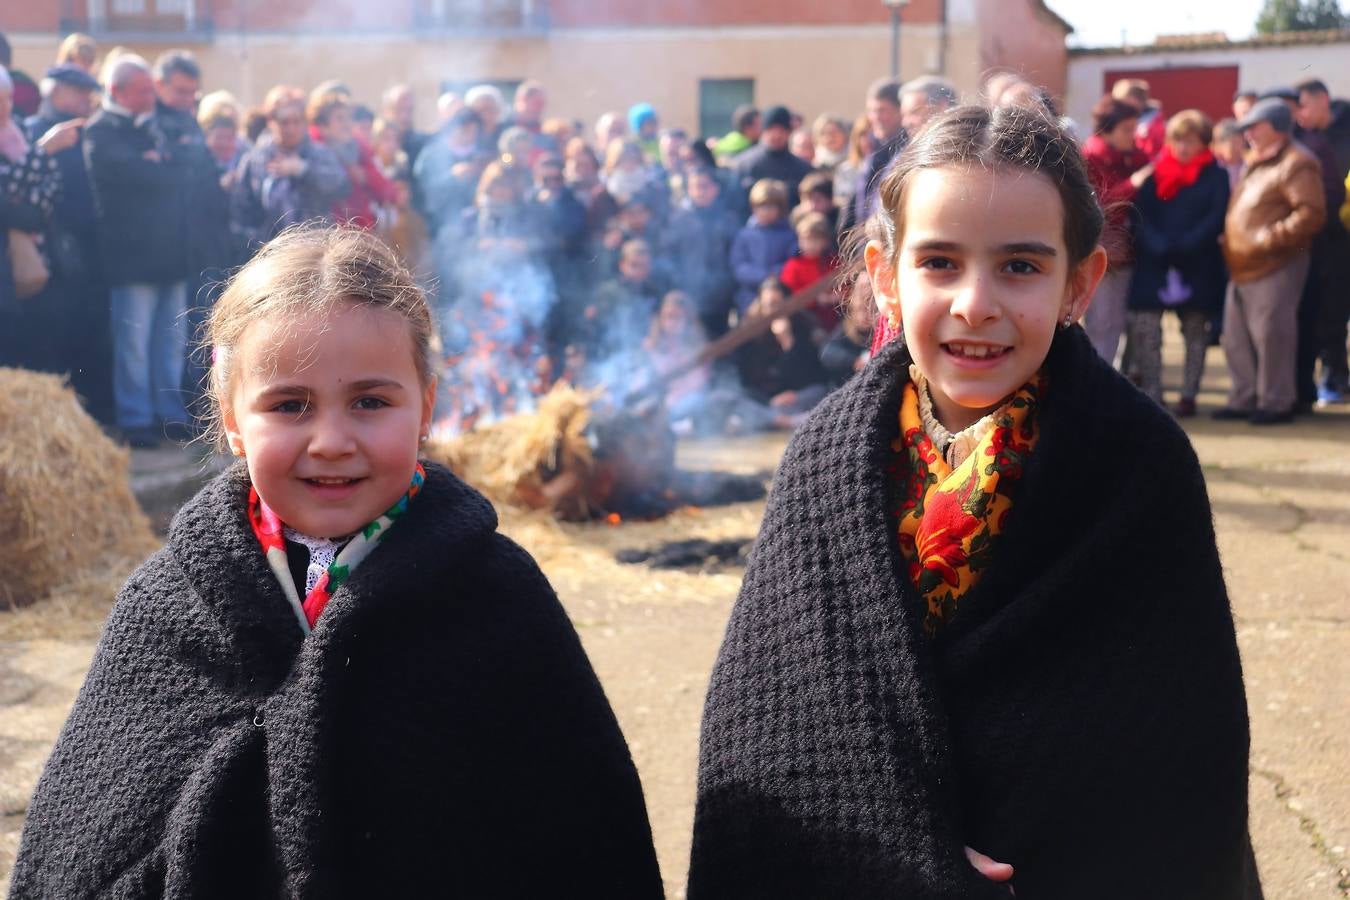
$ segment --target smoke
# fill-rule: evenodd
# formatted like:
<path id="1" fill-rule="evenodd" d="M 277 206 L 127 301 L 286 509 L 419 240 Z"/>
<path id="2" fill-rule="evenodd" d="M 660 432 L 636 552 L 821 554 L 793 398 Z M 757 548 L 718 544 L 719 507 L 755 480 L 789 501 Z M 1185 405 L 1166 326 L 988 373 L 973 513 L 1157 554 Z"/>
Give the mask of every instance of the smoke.
<path id="1" fill-rule="evenodd" d="M 445 361 L 435 430 L 442 433 L 457 433 L 511 415 L 532 411 L 537 398 L 548 388 L 552 363 L 546 353 L 546 326 L 557 300 L 557 290 L 549 269 L 526 254 L 455 233 L 457 228 L 446 226 L 436 240 L 436 265 L 440 275 L 440 292 L 436 304 Z"/>

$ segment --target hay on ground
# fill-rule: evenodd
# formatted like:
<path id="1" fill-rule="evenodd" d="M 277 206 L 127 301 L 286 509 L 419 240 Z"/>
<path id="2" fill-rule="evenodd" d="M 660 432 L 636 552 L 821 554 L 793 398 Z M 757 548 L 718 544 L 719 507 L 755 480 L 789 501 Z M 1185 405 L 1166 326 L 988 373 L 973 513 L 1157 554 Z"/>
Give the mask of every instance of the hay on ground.
<path id="1" fill-rule="evenodd" d="M 0 367 L 0 611 L 0 630 L 7 634 L 15 628 L 16 609 L 52 600 L 24 612 L 23 619 L 53 615 L 102 621 L 117 588 L 131 570 L 158 546 L 150 525 L 130 489 L 128 451 L 111 441 L 81 407 L 75 394 L 60 377 Z"/>
<path id="2" fill-rule="evenodd" d="M 593 451 L 584 432 L 589 422 L 593 395 L 566 385 L 557 385 L 539 401 L 537 410 L 478 427 L 464 434 L 432 440 L 424 450 L 430 460 L 444 463 L 460 477 L 497 502 L 528 509 L 547 509 L 569 518 L 584 518 L 588 511 L 572 508 L 586 503 L 585 483 L 594 469 Z"/>

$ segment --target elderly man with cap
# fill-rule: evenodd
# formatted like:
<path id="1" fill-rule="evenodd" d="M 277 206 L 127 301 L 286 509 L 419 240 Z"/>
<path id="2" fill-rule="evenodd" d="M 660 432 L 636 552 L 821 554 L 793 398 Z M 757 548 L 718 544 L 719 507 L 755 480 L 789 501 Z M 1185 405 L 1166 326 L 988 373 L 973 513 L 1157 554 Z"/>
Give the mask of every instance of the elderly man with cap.
<path id="1" fill-rule="evenodd" d="M 799 182 L 813 170 L 811 164 L 792 154 L 789 147 L 792 130 L 792 114 L 785 106 L 775 106 L 765 110 L 759 143 L 736 158 L 733 169 L 743 189 L 748 192 L 753 183 L 763 179 L 775 179 L 783 182 L 788 188 L 788 209 L 795 208 L 799 201 Z"/>
<path id="2" fill-rule="evenodd" d="M 1274 97 L 1258 102 L 1239 124 L 1251 147 L 1245 171 L 1234 192 L 1225 221 L 1224 248 L 1230 272 L 1222 339 L 1232 383 L 1227 405 L 1213 414 L 1219 419 L 1245 419 L 1258 426 L 1290 422 L 1296 402 L 1295 361 L 1297 338 L 1297 307 L 1308 273 L 1311 244 L 1327 216 L 1319 162 L 1292 139 L 1293 115 L 1284 101 Z"/>
<path id="3" fill-rule="evenodd" d="M 1289 87 L 1276 87 L 1264 91 L 1257 102 L 1273 99 L 1283 102 L 1290 110 L 1294 122 L 1290 132 L 1296 142 L 1309 152 L 1322 165 L 1322 182 L 1328 210 L 1337 210 L 1345 200 L 1346 192 L 1343 178 L 1338 176 L 1338 166 L 1334 149 L 1327 136 L 1319 132 L 1303 128 L 1299 121 L 1300 108 L 1298 91 Z"/>
<path id="4" fill-rule="evenodd" d="M 65 63 L 48 68 L 41 83 L 42 100 L 38 112 L 23 123 L 29 141 L 36 141 L 58 124 L 87 118 L 96 108 L 95 93 L 100 89 L 96 79 L 82 68 L 72 63 Z M 90 258 L 94 251 L 94 203 L 80 139 L 72 146 L 54 155 L 61 174 L 62 191 L 54 213 L 54 220 L 70 230 L 74 236 L 86 239 Z"/>
<path id="5" fill-rule="evenodd" d="M 48 225 L 45 247 L 51 266 L 51 278 L 41 297 L 27 308 L 40 335 L 41 368 L 70 374 L 71 381 L 92 416 L 108 425 L 112 418 L 111 371 L 111 344 L 108 297 L 97 255 L 95 204 L 85 161 L 82 132 L 69 147 L 53 154 L 63 184 Z M 41 82 L 41 102 L 37 113 L 23 123 L 29 140 L 35 142 L 62 122 L 78 128 L 96 107 L 97 79 L 76 64 L 66 63 L 48 68 Z"/>

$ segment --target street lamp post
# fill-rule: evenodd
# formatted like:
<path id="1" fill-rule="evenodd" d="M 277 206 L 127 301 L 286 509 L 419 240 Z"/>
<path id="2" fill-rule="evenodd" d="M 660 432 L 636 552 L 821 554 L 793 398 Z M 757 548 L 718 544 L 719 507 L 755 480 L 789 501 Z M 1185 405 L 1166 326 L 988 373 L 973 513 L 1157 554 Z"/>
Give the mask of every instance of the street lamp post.
<path id="1" fill-rule="evenodd" d="M 901 20 L 901 11 L 911 0 L 882 0 L 884 6 L 888 7 L 891 17 L 891 78 L 899 78 L 900 48 Z"/>

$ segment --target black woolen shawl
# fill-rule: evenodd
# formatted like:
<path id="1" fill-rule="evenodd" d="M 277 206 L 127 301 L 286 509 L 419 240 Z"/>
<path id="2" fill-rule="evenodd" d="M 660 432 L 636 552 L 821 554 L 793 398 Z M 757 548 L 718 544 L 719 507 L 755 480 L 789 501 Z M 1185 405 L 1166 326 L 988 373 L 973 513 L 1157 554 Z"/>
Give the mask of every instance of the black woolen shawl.
<path id="1" fill-rule="evenodd" d="M 640 784 L 620 729 L 570 623 L 543 575 L 526 552 L 496 532 L 496 516 L 488 502 L 441 467 L 428 463 L 425 487 L 387 537 L 334 595 L 311 635 L 304 638 L 245 518 L 248 475 L 242 464 L 213 481 L 176 516 L 165 547 L 133 574 L 113 608 L 92 665 L 30 805 L 10 889 L 12 898 L 143 897 L 661 897 L 662 890 Z"/>
<path id="2" fill-rule="evenodd" d="M 1201 468 L 1183 430 L 1099 358 L 1078 326 L 1057 334 L 1048 359 L 1049 387 L 1039 415 L 1040 435 L 989 568 L 936 640 L 921 631 L 921 604 L 898 546 L 888 465 L 910 358 L 902 345 L 890 344 L 855 378 L 821 404 L 793 438 L 778 471 L 760 533 L 713 673 L 703 721 L 689 898 L 1007 898 L 1010 890 L 980 877 L 963 857 L 964 844 L 1014 866 L 1016 898 L 1196 900 L 1261 896 L 1247 833 L 1248 724 L 1239 658 Z"/>

